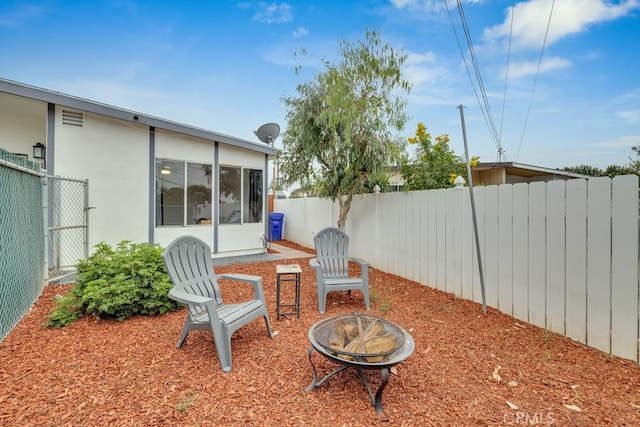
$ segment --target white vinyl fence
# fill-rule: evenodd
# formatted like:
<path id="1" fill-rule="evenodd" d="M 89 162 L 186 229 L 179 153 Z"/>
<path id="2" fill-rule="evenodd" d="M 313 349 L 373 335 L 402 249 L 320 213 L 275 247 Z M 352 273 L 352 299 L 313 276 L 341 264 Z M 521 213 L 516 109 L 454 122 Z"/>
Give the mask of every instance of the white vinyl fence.
<path id="1" fill-rule="evenodd" d="M 610 354 L 639 362 L 639 213 L 638 176 L 630 176 L 481 187 L 474 188 L 487 305 L 528 323 L 562 334 L 574 340 Z M 370 261 L 373 267 L 476 302 L 482 302 L 469 188 L 364 195 L 355 197 L 344 229 L 350 237 L 350 254 Z M 326 199 L 276 199 L 275 211 L 285 213 L 283 238 L 313 249 L 313 235 L 322 228 L 337 224 L 339 205 Z"/>

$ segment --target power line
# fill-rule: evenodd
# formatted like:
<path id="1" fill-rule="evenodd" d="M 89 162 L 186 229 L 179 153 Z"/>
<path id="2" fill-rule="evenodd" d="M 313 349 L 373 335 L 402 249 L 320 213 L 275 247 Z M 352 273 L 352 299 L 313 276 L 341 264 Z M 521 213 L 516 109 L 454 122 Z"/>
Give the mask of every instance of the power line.
<path id="1" fill-rule="evenodd" d="M 517 161 L 524 137 L 530 113 L 534 95 L 535 90 L 541 66 L 543 56 L 546 45 L 548 35 L 552 17 L 555 3 L 555 0 L 552 0 L 552 2 L 548 20 L 544 38 L 543 43 L 541 50 L 537 69 L 532 90 L 530 99 L 521 137 L 516 154 L 515 159 Z"/>
<path id="2" fill-rule="evenodd" d="M 464 64 L 481 111 L 484 119 L 489 129 L 491 135 L 498 150 L 501 150 L 499 136 L 496 130 L 486 93 L 473 47 L 473 45 L 462 6 L 461 0 L 457 0 L 458 9 L 470 55 L 473 65 L 476 78 L 481 95 L 479 95 L 470 72 L 464 51 L 461 45 L 450 11 L 447 0 L 444 0 L 445 5 L 451 22 L 452 28 L 456 37 L 456 41 L 462 56 Z"/>
<path id="3" fill-rule="evenodd" d="M 512 11 L 511 16 L 509 38 L 507 56 L 506 66 L 505 71 L 505 81 L 503 97 L 502 110 L 500 122 L 500 131 L 499 136 L 501 142 L 504 119 L 504 115 L 506 103 L 506 97 L 507 91 L 508 79 L 510 60 L 511 44 L 512 40 L 515 5 L 515 0 L 512 0 Z M 504 153 L 502 147 L 499 147 L 498 152 L 498 162 L 502 161 L 502 157 Z"/>

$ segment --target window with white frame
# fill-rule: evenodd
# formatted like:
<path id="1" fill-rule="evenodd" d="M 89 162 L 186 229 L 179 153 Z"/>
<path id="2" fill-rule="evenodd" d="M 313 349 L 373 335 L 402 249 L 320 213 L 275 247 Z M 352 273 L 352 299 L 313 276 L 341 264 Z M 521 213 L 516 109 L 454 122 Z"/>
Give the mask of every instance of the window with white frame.
<path id="1" fill-rule="evenodd" d="M 210 224 L 212 217 L 212 165 L 172 160 L 156 159 L 156 226 L 182 226 L 204 224 Z"/>
<path id="2" fill-rule="evenodd" d="M 264 180 L 263 171 L 259 169 L 244 168 L 235 166 L 221 166 L 219 173 L 219 224 L 259 223 L 263 222 L 263 198 Z"/>

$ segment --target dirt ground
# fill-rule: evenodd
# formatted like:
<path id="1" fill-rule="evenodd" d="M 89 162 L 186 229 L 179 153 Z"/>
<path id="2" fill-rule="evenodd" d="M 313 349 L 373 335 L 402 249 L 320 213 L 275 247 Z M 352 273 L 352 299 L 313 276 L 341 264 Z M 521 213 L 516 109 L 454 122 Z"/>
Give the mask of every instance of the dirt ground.
<path id="1" fill-rule="evenodd" d="M 267 336 L 264 322 L 260 318 L 235 333 L 232 340 L 233 371 L 227 374 L 221 372 L 210 331 L 192 331 L 182 349 L 175 349 L 184 320 L 185 309 L 160 317 L 137 317 L 122 322 L 85 318 L 63 329 L 42 328 L 56 294 L 64 294 L 70 286 L 48 286 L 37 303 L 0 345 L 0 426 L 360 426 L 393 425 L 404 426 L 539 425 L 572 426 L 640 426 L 640 366 L 635 362 L 610 356 L 490 309 L 483 315 L 481 306 L 375 269 L 370 269 L 371 314 L 380 316 L 408 330 L 416 342 L 415 352 L 395 369 L 383 394 L 384 417 L 378 416 L 357 374 L 349 369 L 309 392 L 301 391 L 312 379 L 307 332 L 314 323 L 327 317 L 365 310 L 360 292 L 336 292 L 329 294 L 326 315 L 319 315 L 314 275 L 305 258 L 218 267 L 217 272 L 240 272 L 262 276 L 272 329 L 278 333 L 273 341 Z M 302 280 L 301 317 L 275 318 L 275 264 L 298 264 L 303 268 Z M 227 302 L 250 297 L 251 288 L 221 282 L 223 296 Z M 315 353 L 312 358 L 322 377 L 336 366 Z M 366 375 L 375 391 L 380 383 L 380 374 L 372 370 Z M 297 246 L 285 240 L 282 245 Z M 282 295 L 285 301 L 293 293 Z"/>

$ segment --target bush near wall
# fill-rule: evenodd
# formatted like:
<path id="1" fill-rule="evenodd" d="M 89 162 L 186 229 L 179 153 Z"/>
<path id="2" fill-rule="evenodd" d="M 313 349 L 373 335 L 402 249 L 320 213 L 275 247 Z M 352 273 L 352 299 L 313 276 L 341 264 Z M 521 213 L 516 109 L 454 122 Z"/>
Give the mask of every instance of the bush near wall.
<path id="1" fill-rule="evenodd" d="M 178 308 L 179 304 L 168 298 L 168 293 L 173 285 L 166 271 L 161 257 L 163 249 L 159 246 L 146 243 L 134 243 L 125 240 L 119 243 L 115 249 L 103 242 L 95 246 L 96 250 L 88 259 L 77 264 L 77 281 L 69 293 L 59 299 L 57 305 L 45 326 L 63 327 L 85 315 L 122 321 L 136 315 L 150 315 L 165 314 Z"/>

